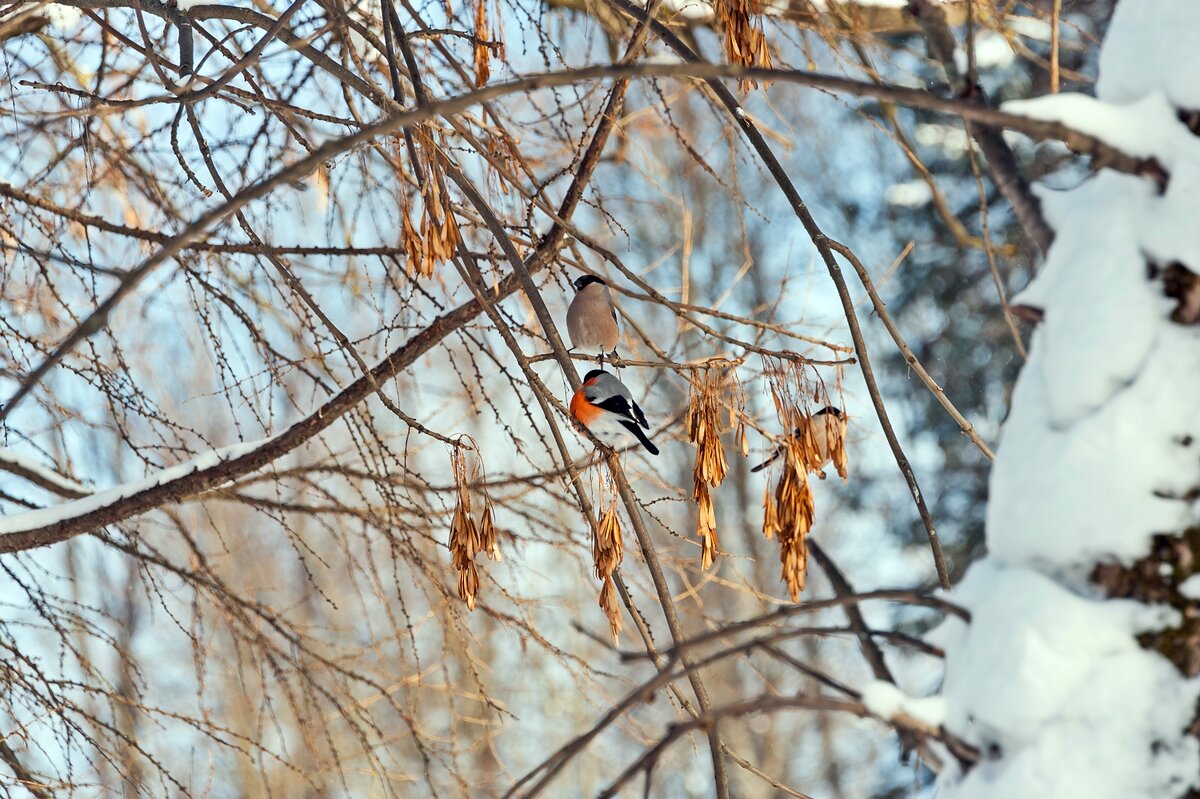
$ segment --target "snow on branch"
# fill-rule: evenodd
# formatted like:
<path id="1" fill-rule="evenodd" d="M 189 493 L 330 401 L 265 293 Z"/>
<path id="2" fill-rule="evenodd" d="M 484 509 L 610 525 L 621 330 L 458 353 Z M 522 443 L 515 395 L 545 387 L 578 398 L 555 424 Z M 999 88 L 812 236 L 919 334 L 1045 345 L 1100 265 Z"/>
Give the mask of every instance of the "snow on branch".
<path id="1" fill-rule="evenodd" d="M 59 473 L 52 469 L 43 466 L 34 459 L 6 448 L 0 448 L 0 470 L 14 474 L 52 493 L 72 499 L 83 497 L 92 493 L 92 489 Z"/>
<path id="2" fill-rule="evenodd" d="M 0 554 L 23 551 L 58 543 L 216 487 L 268 465 L 322 432 L 374 391 L 374 385 L 391 378 L 411 365 L 440 341 L 483 311 L 479 302 L 472 300 L 436 318 L 432 323 L 379 362 L 368 375 L 360 377 L 307 416 L 273 437 L 219 448 L 153 475 L 56 506 L 0 517 Z M 490 300 L 494 303 L 515 292 L 520 283 L 511 274 L 500 283 Z M 532 274 L 546 266 L 552 249 L 539 250 L 526 266 Z"/>
<path id="3" fill-rule="evenodd" d="M 50 528 L 93 514 L 120 501 L 159 487 L 167 486 L 189 475 L 213 470 L 270 443 L 274 437 L 256 441 L 244 442 L 210 451 L 142 479 L 131 481 L 109 489 L 89 494 L 73 501 L 50 507 L 28 511 L 0 518 L 0 541 L 17 534 Z"/>

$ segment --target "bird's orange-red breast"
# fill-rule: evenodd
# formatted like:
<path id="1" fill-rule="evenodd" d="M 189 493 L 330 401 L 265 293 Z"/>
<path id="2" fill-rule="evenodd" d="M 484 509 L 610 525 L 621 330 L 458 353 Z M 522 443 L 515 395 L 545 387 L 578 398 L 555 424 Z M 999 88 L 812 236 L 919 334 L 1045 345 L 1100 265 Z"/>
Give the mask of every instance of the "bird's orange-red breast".
<path id="1" fill-rule="evenodd" d="M 594 377 L 586 382 L 573 394 L 569 408 L 571 415 L 586 427 L 597 420 L 605 411 L 589 402 L 584 395 L 584 389 L 594 384 L 598 378 Z"/>

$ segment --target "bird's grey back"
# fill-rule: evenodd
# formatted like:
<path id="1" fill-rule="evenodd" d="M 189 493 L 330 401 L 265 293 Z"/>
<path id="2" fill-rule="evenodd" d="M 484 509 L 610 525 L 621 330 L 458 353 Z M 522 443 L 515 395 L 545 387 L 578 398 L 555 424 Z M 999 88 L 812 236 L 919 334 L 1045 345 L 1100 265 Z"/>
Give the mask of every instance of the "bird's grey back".
<path id="1" fill-rule="evenodd" d="M 605 373 L 596 378 L 594 384 L 584 387 L 584 395 L 589 401 L 602 400 L 607 397 L 614 396 L 621 396 L 632 403 L 632 395 L 628 388 L 619 380 L 611 374 Z"/>

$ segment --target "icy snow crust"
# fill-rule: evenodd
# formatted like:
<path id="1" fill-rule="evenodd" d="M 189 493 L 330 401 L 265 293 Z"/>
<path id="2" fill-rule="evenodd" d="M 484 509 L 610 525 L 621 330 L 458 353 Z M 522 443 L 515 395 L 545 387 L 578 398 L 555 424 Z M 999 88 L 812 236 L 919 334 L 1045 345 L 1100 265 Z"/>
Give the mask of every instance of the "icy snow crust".
<path id="1" fill-rule="evenodd" d="M 1192 721 L 1200 684 L 1182 679 L 1168 660 L 1139 646 L 1135 634 L 1175 623 L 1174 611 L 1096 597 L 1086 577 L 1099 560 L 1131 561 L 1148 553 L 1152 534 L 1179 530 L 1197 522 L 1197 504 L 1176 498 L 1200 480 L 1200 334 L 1168 321 L 1173 304 L 1148 277 L 1146 264 L 1179 260 L 1200 272 L 1200 235 L 1195 198 L 1200 196 L 1200 142 L 1175 117 L 1175 107 L 1200 108 L 1200 3 L 1193 0 L 1121 0 L 1102 52 L 1098 98 L 1065 94 L 1005 105 L 1007 111 L 1063 122 L 1097 136 L 1133 155 L 1156 158 L 1172 176 L 1161 197 L 1148 179 L 1105 171 L 1065 192 L 1041 192 L 1045 213 L 1057 237 L 1036 279 L 1015 301 L 1041 307 L 1046 315 L 1033 336 L 1030 358 L 1020 376 L 991 476 L 986 559 L 974 565 L 951 597 L 972 612 L 972 623 L 949 619 L 932 635 L 946 649 L 945 728 L 979 747 L 984 758 L 964 776 L 942 774 L 938 795 L 947 799 L 1010 799 L 1014 797 L 1086 797 L 1090 799 L 1171 799 L 1200 783 L 1200 744 L 1182 732 Z M 874 696 L 882 709 L 902 699 Z"/>

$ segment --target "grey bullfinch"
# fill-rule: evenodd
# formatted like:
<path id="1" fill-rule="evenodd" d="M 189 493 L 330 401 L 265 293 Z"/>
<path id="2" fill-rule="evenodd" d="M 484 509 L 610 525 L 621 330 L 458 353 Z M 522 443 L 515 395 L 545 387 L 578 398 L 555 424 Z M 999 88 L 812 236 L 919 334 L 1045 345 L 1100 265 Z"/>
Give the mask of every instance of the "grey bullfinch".
<path id="1" fill-rule="evenodd" d="M 605 354 L 615 353 L 620 333 L 617 314 L 613 303 L 611 291 L 605 281 L 592 275 L 583 275 L 573 282 L 577 292 L 569 306 L 566 314 L 567 328 L 573 346 L 587 352 L 597 352 L 601 363 Z"/>

